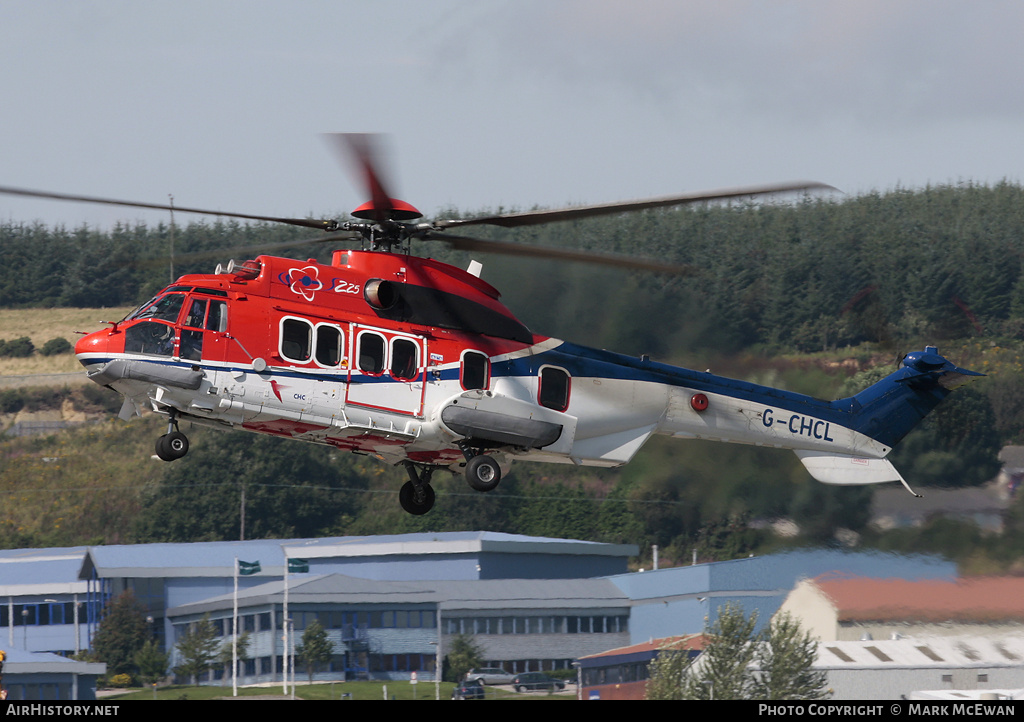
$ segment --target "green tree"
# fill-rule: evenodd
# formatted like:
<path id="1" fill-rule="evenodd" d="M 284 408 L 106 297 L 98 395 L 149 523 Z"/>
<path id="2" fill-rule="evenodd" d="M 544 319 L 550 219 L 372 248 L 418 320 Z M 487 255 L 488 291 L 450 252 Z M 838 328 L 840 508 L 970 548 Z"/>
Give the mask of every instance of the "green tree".
<path id="1" fill-rule="evenodd" d="M 223 680 L 231 680 L 231 667 L 236 655 L 240 669 L 245 661 L 249 659 L 249 647 L 251 639 L 249 632 L 243 632 L 238 635 L 237 646 L 237 652 L 233 649 L 234 645 L 232 637 L 228 637 L 221 646 L 216 659 L 218 665 L 227 671 Z"/>
<path id="2" fill-rule="evenodd" d="M 651 663 L 649 669 L 649 679 L 646 689 L 645 698 L 653 700 L 676 700 L 683 699 L 683 686 L 685 677 L 693 658 L 688 650 L 680 647 L 680 640 L 676 640 L 665 645 L 659 649 L 657 656 Z"/>
<path id="3" fill-rule="evenodd" d="M 471 669 L 482 666 L 483 660 L 483 651 L 476 643 L 472 636 L 460 634 L 453 638 L 445 658 L 447 669 L 444 681 L 460 682 Z"/>
<path id="4" fill-rule="evenodd" d="M 183 661 L 174 670 L 177 674 L 189 677 L 192 684 L 196 684 L 199 676 L 208 671 L 212 666 L 216 657 L 218 646 L 213 625 L 207 614 L 200 621 L 191 623 L 176 647 Z"/>
<path id="5" fill-rule="evenodd" d="M 333 645 L 319 621 L 315 620 L 304 630 L 301 642 L 295 649 L 296 658 L 306 667 L 310 685 L 312 683 L 314 674 L 320 665 L 325 664 L 330 661 L 334 650 Z"/>
<path id="6" fill-rule="evenodd" d="M 998 473 L 1000 464 L 997 458 L 1001 445 L 992 404 L 988 397 L 975 387 L 958 388 L 902 441 L 894 448 L 890 458 L 911 485 L 953 487 L 976 486 L 986 483 Z"/>
<path id="7" fill-rule="evenodd" d="M 248 539 L 313 537 L 334 534 L 359 513 L 367 481 L 359 470 L 356 456 L 334 452 L 330 449 L 262 435 L 197 431 L 190 433 L 192 445 L 187 457 L 164 468 L 164 479 L 148 499 L 135 524 L 138 537 L 145 542 L 178 542 L 240 539 L 242 532 L 242 489 L 245 503 L 244 536 Z M 198 469 L 202 480 L 196 478 Z"/>
<path id="8" fill-rule="evenodd" d="M 93 638 L 91 648 L 92 655 L 98 660 L 106 663 L 108 674 L 131 674 L 137 669 L 134 657 L 142 648 L 147 640 L 148 633 L 145 608 L 129 590 L 113 599 L 105 606 L 100 626 Z"/>
<path id="9" fill-rule="evenodd" d="M 133 660 L 139 671 L 139 679 L 146 684 L 155 684 L 167 674 L 169 656 L 161 650 L 158 641 L 150 639 L 146 641 L 142 647 L 135 653 Z"/>
<path id="10" fill-rule="evenodd" d="M 812 668 L 817 658 L 817 640 L 801 629 L 798 622 L 787 612 L 774 618 L 768 628 L 763 631 L 756 653 L 756 670 L 752 687 L 753 698 L 767 700 L 814 700 L 827 698 L 829 694 L 826 689 L 827 675 L 825 671 Z"/>
<path id="11" fill-rule="evenodd" d="M 756 633 L 757 612 L 747 616 L 740 605 L 730 603 L 718 608 L 717 620 L 705 633 L 707 640 L 704 651 L 692 662 L 685 652 L 667 647 L 652 664 L 646 699 L 699 699 L 703 700 L 760 699 L 814 700 L 827 697 L 826 674 L 813 668 L 816 661 L 817 643 L 789 614 L 779 615 L 762 633 Z"/>
<path id="12" fill-rule="evenodd" d="M 753 682 L 749 668 L 756 655 L 755 632 L 757 621 L 757 611 L 746 617 L 742 606 L 730 603 L 718 608 L 716 620 L 707 632 L 709 642 L 683 679 L 682 699 L 713 700 L 751 699 Z"/>

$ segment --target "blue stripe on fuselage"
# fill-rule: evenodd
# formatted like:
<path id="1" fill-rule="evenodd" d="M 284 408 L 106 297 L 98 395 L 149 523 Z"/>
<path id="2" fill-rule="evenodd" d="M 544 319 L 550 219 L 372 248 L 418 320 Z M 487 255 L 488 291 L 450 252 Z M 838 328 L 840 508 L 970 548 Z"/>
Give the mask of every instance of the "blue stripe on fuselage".
<path id="1" fill-rule="evenodd" d="M 799 413 L 809 413 L 818 418 L 849 427 L 854 420 L 852 400 L 826 401 L 809 396 L 737 380 L 607 351 L 588 348 L 567 342 L 563 343 L 553 349 L 492 364 L 491 376 L 536 376 L 541 366 L 550 365 L 562 367 L 573 377 L 582 377 L 656 383 L 710 393 L 719 394 Z"/>

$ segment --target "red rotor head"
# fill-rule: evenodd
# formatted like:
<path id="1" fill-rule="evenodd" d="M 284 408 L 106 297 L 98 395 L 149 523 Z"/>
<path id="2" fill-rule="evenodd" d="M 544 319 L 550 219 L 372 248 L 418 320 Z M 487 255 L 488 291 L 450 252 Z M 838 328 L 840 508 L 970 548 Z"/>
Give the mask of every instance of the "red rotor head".
<path id="1" fill-rule="evenodd" d="M 384 207 L 379 207 L 375 199 L 361 205 L 351 212 L 352 216 L 363 219 L 376 221 L 381 220 L 410 221 L 420 218 L 423 214 L 410 204 L 397 199 L 387 198 Z"/>

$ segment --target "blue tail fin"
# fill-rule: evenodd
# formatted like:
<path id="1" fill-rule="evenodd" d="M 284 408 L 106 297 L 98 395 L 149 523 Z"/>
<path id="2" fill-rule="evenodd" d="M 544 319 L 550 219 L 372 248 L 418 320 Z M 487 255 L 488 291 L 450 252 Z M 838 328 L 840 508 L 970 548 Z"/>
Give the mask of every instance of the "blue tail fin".
<path id="1" fill-rule="evenodd" d="M 936 347 L 927 347 L 922 351 L 908 353 L 895 372 L 844 402 L 848 403 L 855 419 L 854 428 L 891 448 L 902 439 L 957 386 L 967 381 L 970 377 L 983 376 L 983 374 L 959 368 L 940 355 Z"/>

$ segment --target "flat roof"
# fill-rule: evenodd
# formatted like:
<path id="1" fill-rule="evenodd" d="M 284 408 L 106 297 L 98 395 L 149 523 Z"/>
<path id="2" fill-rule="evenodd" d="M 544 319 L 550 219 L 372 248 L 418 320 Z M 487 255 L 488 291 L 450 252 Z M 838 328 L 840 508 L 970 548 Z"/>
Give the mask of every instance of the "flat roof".
<path id="1" fill-rule="evenodd" d="M 372 580 L 339 574 L 312 576 L 296 575 L 289 578 L 289 604 L 390 604 L 413 605 L 418 604 L 441 605 L 443 612 L 464 612 L 518 609 L 629 609 L 629 600 L 607 579 L 540 579 L 389 581 Z M 238 597 L 240 608 L 283 603 L 284 580 L 274 580 L 239 592 Z M 169 617 L 208 613 L 232 608 L 233 594 L 225 594 L 172 608 L 167 613 Z"/>
<path id="2" fill-rule="evenodd" d="M 267 539 L 263 540 L 95 546 L 87 548 L 80 574 L 83 579 L 89 578 L 94 570 L 101 577 L 222 577 L 233 575 L 235 557 L 245 561 L 259 561 L 264 571 L 281 577 L 284 573 L 284 555 L 307 559 L 334 558 L 364 558 L 399 555 L 404 556 L 494 553 L 572 555 L 626 557 L 638 554 L 637 546 L 476 531 L 461 532 L 418 533 L 377 536 L 333 537 L 314 539 Z M 33 550 L 37 553 L 49 550 Z"/>

